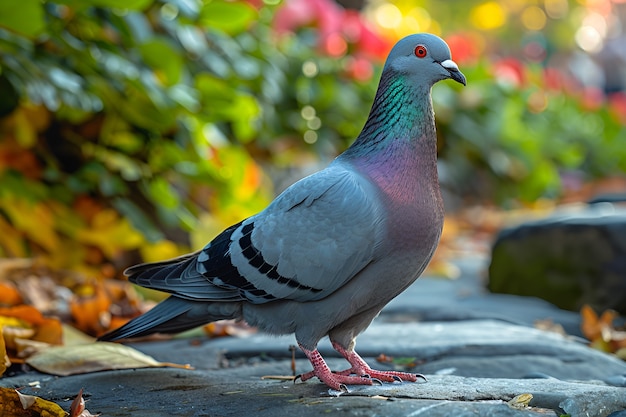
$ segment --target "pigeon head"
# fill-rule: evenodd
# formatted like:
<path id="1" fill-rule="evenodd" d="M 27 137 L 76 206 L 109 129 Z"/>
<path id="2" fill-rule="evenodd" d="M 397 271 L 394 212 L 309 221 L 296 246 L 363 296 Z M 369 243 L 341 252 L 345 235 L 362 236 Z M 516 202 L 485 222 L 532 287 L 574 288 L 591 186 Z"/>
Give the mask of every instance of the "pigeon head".
<path id="1" fill-rule="evenodd" d="M 384 71 L 391 71 L 402 74 L 414 79 L 416 83 L 422 84 L 426 83 L 429 87 L 441 80 L 452 79 L 466 86 L 466 79 L 459 69 L 457 65 L 451 58 L 451 53 L 447 44 L 440 37 L 430 34 L 422 33 L 408 36 L 398 41 L 391 51 L 384 66 Z"/>

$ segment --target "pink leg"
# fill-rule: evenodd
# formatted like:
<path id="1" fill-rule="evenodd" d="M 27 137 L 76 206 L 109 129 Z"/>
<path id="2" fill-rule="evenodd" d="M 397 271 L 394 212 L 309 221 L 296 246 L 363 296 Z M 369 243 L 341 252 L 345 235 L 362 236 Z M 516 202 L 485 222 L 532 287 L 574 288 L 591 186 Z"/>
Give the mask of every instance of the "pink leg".
<path id="1" fill-rule="evenodd" d="M 349 351 L 344 348 L 336 342 L 332 342 L 333 348 L 343 356 L 352 366 L 352 368 L 336 373 L 340 375 L 353 375 L 351 374 L 377 379 L 384 382 L 405 381 L 416 382 L 418 377 L 427 380 L 423 375 L 394 371 L 379 371 L 371 369 L 367 363 L 353 350 Z"/>
<path id="2" fill-rule="evenodd" d="M 372 385 L 374 381 L 370 378 L 358 376 L 351 376 L 348 374 L 337 374 L 332 372 L 317 349 L 309 350 L 300 345 L 300 347 L 310 361 L 314 370 L 298 376 L 295 378 L 305 381 L 315 376 L 321 381 L 334 390 L 348 392 L 346 385 Z"/>

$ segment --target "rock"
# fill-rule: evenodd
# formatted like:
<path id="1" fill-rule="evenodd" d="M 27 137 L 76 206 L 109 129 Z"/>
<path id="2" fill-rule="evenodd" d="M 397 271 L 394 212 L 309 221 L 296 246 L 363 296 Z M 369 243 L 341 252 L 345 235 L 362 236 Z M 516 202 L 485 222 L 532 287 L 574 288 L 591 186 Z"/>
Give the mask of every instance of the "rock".
<path id="1" fill-rule="evenodd" d="M 370 364 L 383 368 L 390 368 L 394 365 L 376 363 L 376 358 L 382 354 L 393 358 L 413 359 L 417 365 L 409 371 L 430 374 L 442 373 L 469 377 L 523 379 L 537 374 L 562 380 L 601 380 L 626 373 L 626 363 L 612 356 L 590 348 L 575 339 L 537 329 L 489 320 L 480 320 L 449 322 L 401 323 L 387 323 L 384 316 L 375 321 L 357 340 L 359 351 Z M 229 362 L 240 363 L 246 358 L 258 357 L 261 351 L 266 358 L 287 359 L 292 357 L 288 347 L 296 342 L 291 336 L 277 337 L 258 334 L 244 342 L 240 339 L 230 338 L 216 339 L 205 345 L 211 349 L 221 352 Z M 204 368 L 203 363 L 215 363 L 200 350 L 189 359 L 194 367 Z M 155 344 L 142 344 L 139 348 L 146 350 L 158 360 L 171 362 L 171 358 L 162 357 L 160 352 L 152 350 Z M 323 356 L 339 358 L 325 339 L 318 347 Z M 337 360 L 337 367 L 346 366 L 342 360 Z M 309 368 L 298 371 L 304 373 Z M 304 357 L 298 351 L 298 357 Z"/>
<path id="2" fill-rule="evenodd" d="M 473 320 L 494 320 L 533 327 L 537 321 L 551 321 L 562 326 L 568 334 L 581 336 L 579 313 L 563 310 L 539 298 L 506 294 L 490 294 L 485 288 L 485 278 L 489 260 L 473 252 L 471 256 L 455 260 L 454 264 L 460 269 L 460 276 L 455 279 L 449 279 L 433 277 L 427 275 L 420 278 L 404 292 L 386 306 L 380 315 L 387 321 L 403 322 L 410 321 L 450 321 Z"/>
<path id="3" fill-rule="evenodd" d="M 72 397 L 83 387 L 88 411 L 110 417 L 133 416 L 288 416 L 311 417 L 323 415 L 453 416 L 556 417 L 567 414 L 573 417 L 599 416 L 622 417 L 626 406 L 626 389 L 622 386 L 626 372 L 626 364 L 612 356 L 589 348 L 577 338 L 531 328 L 534 319 L 551 317 L 567 326 L 577 326 L 578 314 L 559 310 L 547 302 L 531 298 L 485 293 L 478 272 L 484 263 L 477 262 L 470 268 L 461 262 L 462 275 L 456 280 L 422 278 L 393 302 L 358 339 L 359 350 L 373 367 L 408 369 L 426 374 L 429 382 L 363 387 L 350 386 L 350 393 L 336 397 L 315 379 L 302 383 L 262 379 L 265 375 L 292 375 L 290 345 L 295 342 L 292 336 L 278 337 L 256 334 L 243 338 L 183 338 L 166 341 L 136 343 L 132 345 L 160 361 L 191 364 L 197 369 L 190 371 L 167 368 L 111 371 L 57 378 L 35 372 L 0 379 L 0 387 L 21 387 L 21 393 L 36 395 L 58 403 L 68 411 Z M 533 394 L 528 408 L 517 409 L 506 403 L 520 394 Z M 296 373 L 310 370 L 310 363 L 299 354 L 295 362 Z M 329 366 L 335 370 L 347 365 L 343 358 L 328 356 Z M 326 340 L 319 346 L 323 354 L 336 354 Z M 395 359 L 378 364 L 376 359 L 381 353 Z M 28 384 L 39 380 L 39 387 Z M 405 367 L 412 360 L 416 366 Z"/>
<path id="4" fill-rule="evenodd" d="M 626 209 L 601 202 L 576 210 L 561 210 L 547 218 L 502 230 L 493 245 L 492 258 L 489 268 L 489 288 L 492 292 L 541 297 L 561 308 L 577 311 L 585 303 L 598 310 L 614 309 L 626 315 Z"/>
<path id="5" fill-rule="evenodd" d="M 402 415 L 438 417 L 449 416 L 504 416 L 520 417 L 569 415 L 573 417 L 593 416 L 602 417 L 626 409 L 626 390 L 593 382 L 560 381 L 555 379 L 519 380 L 463 377 L 451 375 L 427 375 L 428 383 L 387 384 L 382 386 L 350 387 L 350 393 L 338 397 L 330 394 L 325 387 L 316 381 L 297 383 L 261 379 L 263 375 L 289 374 L 289 361 L 259 363 L 255 366 L 205 371 L 187 371 L 175 369 L 143 369 L 104 372 L 41 380 L 40 388 L 24 387 L 20 392 L 56 401 L 67 410 L 72 398 L 82 386 L 87 408 L 92 414 L 99 413 L 110 417 L 123 416 L 239 416 L 243 415 L 268 416 L 293 416 L 310 417 L 329 414 L 350 415 Z M 533 395 L 528 408 L 516 409 L 506 404 L 515 396 L 528 393 Z M 10 379 L 0 379 L 0 385 L 6 386 Z M 306 366 L 305 360 L 299 360 L 297 366 Z M 23 379 L 18 385 L 25 386 Z"/>

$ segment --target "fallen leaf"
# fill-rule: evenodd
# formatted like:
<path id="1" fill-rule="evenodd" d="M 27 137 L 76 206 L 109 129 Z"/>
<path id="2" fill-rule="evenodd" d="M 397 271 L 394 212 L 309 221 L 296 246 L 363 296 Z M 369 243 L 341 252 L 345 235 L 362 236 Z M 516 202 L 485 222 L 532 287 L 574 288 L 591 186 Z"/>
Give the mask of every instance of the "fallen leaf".
<path id="1" fill-rule="evenodd" d="M 506 403 L 512 408 L 520 410 L 528 407 L 529 403 L 533 398 L 533 395 L 529 393 L 525 393 L 516 396 Z"/>
<path id="2" fill-rule="evenodd" d="M 241 337 L 245 337 L 257 332 L 256 328 L 251 327 L 242 321 L 232 320 L 220 320 L 222 321 L 212 322 L 204 326 L 203 329 L 209 337 L 224 337 L 228 336 Z"/>
<path id="3" fill-rule="evenodd" d="M 81 388 L 79 392 L 75 398 L 70 406 L 70 413 L 69 417 L 96 417 L 100 415 L 99 413 L 95 415 L 91 414 L 85 407 L 85 401 L 82 395 L 83 389 Z"/>
<path id="4" fill-rule="evenodd" d="M 34 334 L 30 335 L 20 335 L 15 337 L 26 338 L 31 338 L 38 341 L 60 346 L 62 342 L 62 327 L 60 321 L 55 318 L 50 318 L 44 317 L 35 307 L 24 305 L 20 305 L 14 307 L 0 308 L 0 317 L 6 317 L 20 320 L 20 325 L 15 327 L 34 330 Z"/>
<path id="5" fill-rule="evenodd" d="M 611 310 L 604 311 L 599 318 L 596 312 L 588 305 L 584 305 L 581 309 L 581 314 L 582 318 L 581 329 L 585 337 L 592 341 L 603 338 L 602 337 L 604 329 L 613 327 L 613 321 L 618 315 L 615 311 Z"/>
<path id="6" fill-rule="evenodd" d="M 31 356 L 39 351 L 46 349 L 52 346 L 48 343 L 29 339 L 15 338 L 15 347 L 16 354 L 18 358 L 25 358 Z"/>
<path id="7" fill-rule="evenodd" d="M 261 375 L 261 380 L 269 380 L 288 381 L 294 381 L 295 377 L 294 376 L 280 375 L 263 375 L 262 377 Z"/>
<path id="8" fill-rule="evenodd" d="M 82 398 L 83 389 L 82 387 L 79 391 L 79 392 L 75 398 L 72 402 L 70 406 L 70 417 L 78 417 L 82 414 L 85 409 L 85 402 L 83 396 Z"/>
<path id="9" fill-rule="evenodd" d="M 397 367 L 410 368 L 414 368 L 418 362 L 417 358 L 413 357 L 400 357 L 398 358 L 386 355 L 387 354 L 380 354 L 376 359 L 379 363 L 383 363 L 392 364 Z"/>
<path id="10" fill-rule="evenodd" d="M 0 282 L 0 305 L 12 306 L 18 305 L 22 303 L 22 298 L 19 292 L 13 283 L 7 282 Z"/>
<path id="11" fill-rule="evenodd" d="M 613 322 L 618 316 L 617 312 L 610 310 L 604 311 L 600 318 L 590 306 L 584 305 L 581 310 L 582 321 L 581 326 L 582 334 L 590 340 L 590 346 L 595 349 L 607 352 L 614 353 L 618 351 L 622 348 L 626 347 L 626 332 L 615 328 Z"/>
<path id="12" fill-rule="evenodd" d="M 52 347 L 38 353 L 27 359 L 26 363 L 41 372 L 60 376 L 64 376 L 94 372 L 106 370 L 154 367 L 173 367 L 185 369 L 194 369 L 190 366 L 161 362 L 132 348 L 118 343 L 97 342 L 89 345 L 63 346 Z"/>
<path id="13" fill-rule="evenodd" d="M 62 325 L 63 335 L 63 346 L 80 345 L 93 343 L 97 340 L 95 338 L 84 333 L 72 326 L 65 324 Z"/>
<path id="14" fill-rule="evenodd" d="M 559 334 L 563 336 L 568 336 L 562 325 L 558 323 L 556 323 L 550 319 L 544 319 L 542 320 L 536 320 L 534 323 L 534 327 L 537 329 Z"/>
<path id="15" fill-rule="evenodd" d="M 70 309 L 74 323 L 78 329 L 89 334 L 101 334 L 107 330 L 108 323 L 103 323 L 103 317 L 109 316 L 109 309 L 111 305 L 111 300 L 104 287 L 100 282 L 93 284 L 84 284 L 79 286 L 74 289 L 74 296 L 70 302 Z"/>
<path id="16" fill-rule="evenodd" d="M 17 318 L 0 315 L 0 326 L 3 330 L 3 338 L 6 349 L 12 350 L 16 350 L 16 344 L 15 340 L 18 338 L 28 338 L 33 336 L 35 332 L 29 325 L 29 324 Z"/>
<path id="17" fill-rule="evenodd" d="M 66 412 L 57 404 L 43 399 L 39 397 L 22 394 L 15 389 L 0 387 L 0 416 L 23 417 L 32 417 L 36 416 L 47 417 L 66 417 Z"/>
<path id="18" fill-rule="evenodd" d="M 100 416 L 100 413 L 94 415 L 90 413 L 90 411 L 85 408 L 85 401 L 82 396 L 83 389 L 81 388 L 79 392 L 73 401 L 70 407 L 70 412 L 69 417 L 95 417 Z"/>
<path id="19" fill-rule="evenodd" d="M 0 376 L 2 376 L 6 370 L 7 368 L 11 366 L 11 363 L 7 354 L 5 343 L 3 335 L 3 328 L 4 327 L 0 326 Z"/>

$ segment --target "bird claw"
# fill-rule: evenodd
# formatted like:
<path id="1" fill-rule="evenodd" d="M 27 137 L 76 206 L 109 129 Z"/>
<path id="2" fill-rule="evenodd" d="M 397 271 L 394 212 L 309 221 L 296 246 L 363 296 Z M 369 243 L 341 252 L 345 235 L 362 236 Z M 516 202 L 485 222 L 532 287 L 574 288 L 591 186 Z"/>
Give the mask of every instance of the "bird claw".
<path id="1" fill-rule="evenodd" d="M 381 386 L 383 385 L 383 381 L 379 380 L 381 379 L 375 378 L 371 378 L 372 384 L 373 386 L 373 384 L 377 384 Z"/>
<path id="2" fill-rule="evenodd" d="M 400 379 L 400 377 L 396 375 L 392 375 L 393 380 L 396 382 L 402 383 L 403 381 L 401 377 Z"/>
<path id="3" fill-rule="evenodd" d="M 422 379 L 424 382 L 428 382 L 427 378 L 422 374 L 417 373 L 416 375 L 415 373 L 415 377 L 418 378 Z"/>

